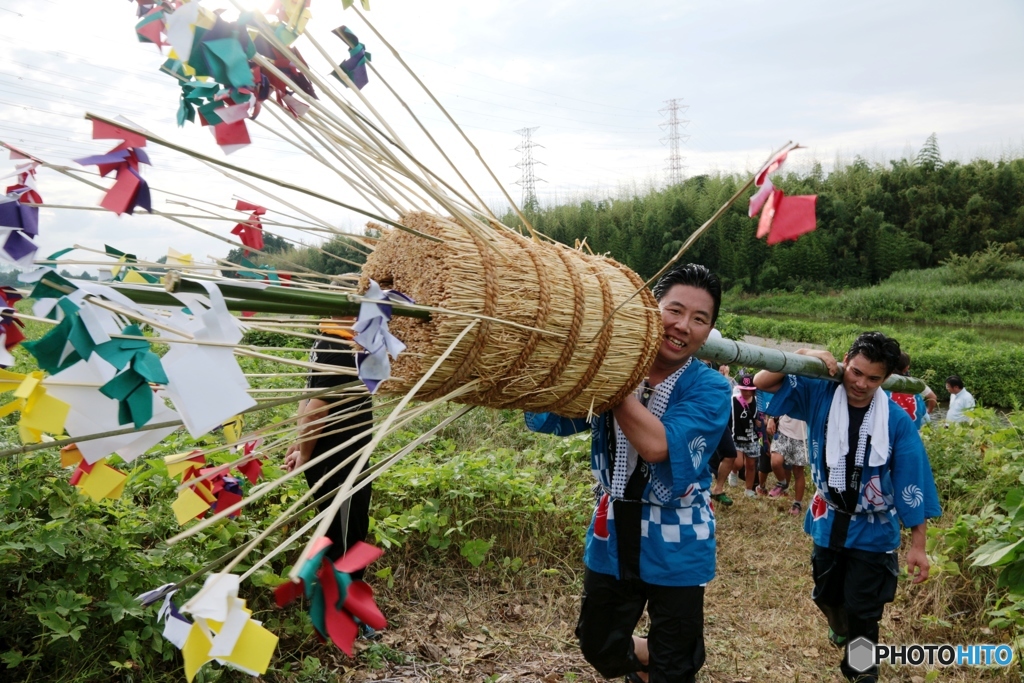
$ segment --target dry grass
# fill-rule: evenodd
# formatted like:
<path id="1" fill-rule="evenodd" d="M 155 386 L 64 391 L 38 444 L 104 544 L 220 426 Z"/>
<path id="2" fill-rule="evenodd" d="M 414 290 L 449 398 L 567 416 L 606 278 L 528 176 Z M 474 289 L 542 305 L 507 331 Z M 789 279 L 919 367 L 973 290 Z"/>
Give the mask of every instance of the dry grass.
<path id="1" fill-rule="evenodd" d="M 398 566 L 394 588 L 381 591 L 380 601 L 392 624 L 378 645 L 360 641 L 363 652 L 359 665 L 338 655 L 336 667 L 342 681 L 546 681 L 602 681 L 581 657 L 573 635 L 582 567 L 579 558 L 540 557 L 537 565 L 502 583 L 483 572 L 431 569 L 406 563 Z M 787 514 L 789 500 L 738 499 L 733 507 L 719 511 L 718 577 L 708 586 L 705 607 L 707 662 L 698 680 L 709 683 L 844 681 L 838 673 L 839 652 L 828 644 L 826 622 L 810 600 L 809 539 L 801 530 L 801 521 Z M 934 583 L 914 588 L 902 580 L 895 602 L 887 607 L 882 626 L 882 640 L 892 643 L 929 642 L 1003 642 L 1007 639 L 985 632 L 984 620 L 973 613 L 949 629 L 921 621 L 924 608 L 950 611 L 949 588 Z M 1017 664 L 1003 670 L 965 669 L 940 670 L 937 681 L 1022 681 Z M 909 666 L 883 669 L 882 680 L 923 683 L 928 670 Z M 541 576 L 541 565 L 559 569 L 558 576 Z M 374 659 L 383 666 L 374 671 L 366 665 Z"/>

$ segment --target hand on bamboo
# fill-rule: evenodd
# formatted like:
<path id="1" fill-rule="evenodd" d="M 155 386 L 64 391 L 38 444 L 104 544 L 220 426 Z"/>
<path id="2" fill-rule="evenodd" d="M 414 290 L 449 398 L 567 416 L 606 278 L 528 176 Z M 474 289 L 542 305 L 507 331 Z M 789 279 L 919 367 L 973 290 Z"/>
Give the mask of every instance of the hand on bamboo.
<path id="1" fill-rule="evenodd" d="M 835 376 L 839 371 L 839 366 L 834 356 L 826 350 L 800 349 L 795 353 L 817 358 L 822 361 L 826 366 L 830 375 Z"/>

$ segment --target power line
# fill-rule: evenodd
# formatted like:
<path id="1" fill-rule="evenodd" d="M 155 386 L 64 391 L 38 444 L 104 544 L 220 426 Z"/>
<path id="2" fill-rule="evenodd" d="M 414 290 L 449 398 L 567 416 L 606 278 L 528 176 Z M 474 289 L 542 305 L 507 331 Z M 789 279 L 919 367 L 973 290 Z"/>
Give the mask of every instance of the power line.
<path id="1" fill-rule="evenodd" d="M 684 127 L 689 124 L 689 120 L 680 118 L 680 113 L 685 113 L 689 106 L 681 104 L 682 100 L 678 98 L 674 98 L 665 101 L 666 107 L 660 109 L 658 113 L 667 114 L 668 121 L 659 125 L 662 129 L 667 130 L 667 135 L 660 139 L 662 143 L 668 143 L 670 152 L 666 169 L 668 185 L 673 186 L 683 182 L 683 158 L 680 154 L 680 142 L 686 142 L 690 136 L 679 132 L 680 126 Z"/>
<path id="2" fill-rule="evenodd" d="M 544 164 L 533 158 L 533 148 L 542 146 L 532 140 L 532 134 L 540 127 L 523 128 L 514 132 L 521 134 L 523 141 L 514 149 L 521 152 L 522 156 L 521 161 L 515 166 L 521 170 L 520 180 L 513 184 L 520 185 L 522 189 L 521 208 L 525 211 L 536 211 L 539 207 L 536 192 L 536 181 L 548 182 L 542 179 L 536 178 L 534 168 L 535 164 Z"/>

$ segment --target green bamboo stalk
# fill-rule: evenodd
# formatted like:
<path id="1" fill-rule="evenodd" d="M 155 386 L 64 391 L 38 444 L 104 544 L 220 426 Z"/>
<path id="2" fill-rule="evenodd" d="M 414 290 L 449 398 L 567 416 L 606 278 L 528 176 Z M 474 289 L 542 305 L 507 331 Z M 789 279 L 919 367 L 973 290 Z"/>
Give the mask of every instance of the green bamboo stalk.
<path id="1" fill-rule="evenodd" d="M 277 286 L 261 288 L 230 284 L 219 280 L 216 285 L 224 295 L 227 308 L 234 311 L 248 311 L 268 313 L 302 314 L 324 317 L 332 315 L 353 316 L 359 314 L 360 302 L 349 300 L 348 293 L 314 292 Z M 107 283 L 138 304 L 158 306 L 181 306 L 181 302 L 171 293 L 192 293 L 205 295 L 207 291 L 199 282 L 183 278 L 178 271 L 169 271 L 165 277 L 164 290 L 137 284 Z M 387 301 L 395 315 L 425 319 L 430 319 L 430 311 Z"/>
<path id="2" fill-rule="evenodd" d="M 840 362 L 840 371 L 834 376 L 830 375 L 824 362 L 815 357 L 772 349 L 727 339 L 710 339 L 694 354 L 697 358 L 724 364 L 733 364 L 813 378 L 826 379 L 837 382 L 841 381 L 843 369 Z M 923 392 L 926 387 L 925 382 L 921 379 L 893 374 L 883 383 L 882 388 L 889 391 L 915 394 Z"/>

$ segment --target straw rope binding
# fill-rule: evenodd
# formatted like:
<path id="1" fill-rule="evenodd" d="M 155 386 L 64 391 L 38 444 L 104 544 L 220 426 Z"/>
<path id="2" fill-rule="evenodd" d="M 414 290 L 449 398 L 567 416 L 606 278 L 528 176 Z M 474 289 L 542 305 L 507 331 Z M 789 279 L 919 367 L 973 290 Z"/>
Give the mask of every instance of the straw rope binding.
<path id="1" fill-rule="evenodd" d="M 459 399 L 464 404 L 554 412 L 575 418 L 609 409 L 637 386 L 652 365 L 661 336 L 660 314 L 653 296 L 647 289 L 623 306 L 603 330 L 603 321 L 643 283 L 638 275 L 610 258 L 586 254 L 560 245 L 532 241 L 502 227 L 480 235 L 453 221 L 424 212 L 405 213 L 402 224 L 443 241 L 433 243 L 403 231 L 379 227 L 383 236 L 363 267 L 360 288 L 365 289 L 370 278 L 413 297 L 418 303 L 444 309 L 484 315 L 524 326 L 518 327 L 487 321 L 477 326 L 422 389 L 418 398 L 429 400 L 477 379 L 480 386 Z M 465 317 L 435 312 L 429 321 L 398 317 L 391 321 L 392 332 L 410 348 L 393 363 L 392 378 L 381 386 L 382 394 L 404 394 L 465 327 Z M 523 327 L 555 333 L 543 334 Z"/>

